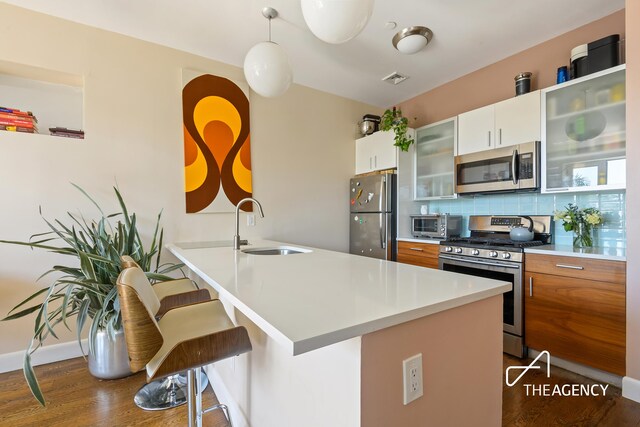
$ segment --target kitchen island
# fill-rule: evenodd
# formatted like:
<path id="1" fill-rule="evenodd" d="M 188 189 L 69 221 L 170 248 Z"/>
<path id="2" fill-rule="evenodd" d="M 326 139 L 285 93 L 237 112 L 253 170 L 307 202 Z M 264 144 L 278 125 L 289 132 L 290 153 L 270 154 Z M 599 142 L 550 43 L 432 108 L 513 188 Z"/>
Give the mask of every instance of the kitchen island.
<path id="1" fill-rule="evenodd" d="M 501 425 L 502 356 L 502 293 L 510 290 L 512 284 L 336 252 L 269 241 L 254 241 L 243 249 L 289 247 L 302 252 L 288 255 L 257 255 L 233 250 L 230 246 L 170 244 L 167 248 L 217 293 L 236 322 L 247 327 L 253 346 L 252 352 L 217 364 L 206 370 L 220 400 L 230 405 L 235 425 L 270 426 L 330 426 L 445 425 Z M 424 396 L 403 406 L 402 361 L 418 353 L 423 357 Z"/>

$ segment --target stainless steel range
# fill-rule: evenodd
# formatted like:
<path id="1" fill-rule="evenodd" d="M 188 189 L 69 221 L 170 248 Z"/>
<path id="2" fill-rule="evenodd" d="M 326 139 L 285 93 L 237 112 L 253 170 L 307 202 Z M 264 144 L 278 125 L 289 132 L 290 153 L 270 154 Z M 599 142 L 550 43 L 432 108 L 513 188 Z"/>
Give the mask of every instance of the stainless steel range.
<path id="1" fill-rule="evenodd" d="M 512 228 L 523 224 L 523 217 L 511 215 L 495 216 L 471 215 L 469 221 L 470 237 L 451 238 L 440 243 L 439 269 L 449 271 L 510 282 L 514 285 L 512 291 L 503 294 L 503 329 L 504 344 L 503 351 L 521 358 L 525 356 L 524 335 L 523 289 L 524 267 L 524 248 L 552 243 L 552 216 L 530 216 L 533 222 L 533 241 L 511 241 L 509 234 Z M 524 224 L 529 225 L 526 219 Z"/>

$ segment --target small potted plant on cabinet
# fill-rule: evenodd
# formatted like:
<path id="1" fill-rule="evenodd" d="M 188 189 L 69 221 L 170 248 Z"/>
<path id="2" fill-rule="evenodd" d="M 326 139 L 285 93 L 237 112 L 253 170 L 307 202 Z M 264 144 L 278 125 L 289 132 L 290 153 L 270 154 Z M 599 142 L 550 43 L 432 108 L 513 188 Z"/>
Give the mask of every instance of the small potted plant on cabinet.
<path id="1" fill-rule="evenodd" d="M 393 131 L 395 135 L 394 141 L 394 145 L 398 147 L 403 151 L 408 151 L 410 145 L 414 142 L 413 138 L 407 136 L 408 126 L 408 119 L 402 115 L 402 110 L 393 106 L 393 109 L 387 109 L 381 118 L 380 128 L 384 131 Z"/>

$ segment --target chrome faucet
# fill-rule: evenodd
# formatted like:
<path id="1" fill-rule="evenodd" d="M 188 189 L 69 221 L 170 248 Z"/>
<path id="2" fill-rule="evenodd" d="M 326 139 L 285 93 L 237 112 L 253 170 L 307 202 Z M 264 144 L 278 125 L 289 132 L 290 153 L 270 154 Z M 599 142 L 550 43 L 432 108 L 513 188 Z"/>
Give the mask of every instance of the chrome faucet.
<path id="1" fill-rule="evenodd" d="M 265 217 L 264 216 L 261 204 L 256 199 L 249 197 L 250 198 L 245 198 L 239 201 L 236 206 L 235 213 L 235 234 L 233 239 L 234 243 L 234 249 L 239 251 L 241 243 L 239 233 L 239 213 L 241 205 L 247 202 L 252 202 L 256 204 L 258 208 L 261 219 Z"/>

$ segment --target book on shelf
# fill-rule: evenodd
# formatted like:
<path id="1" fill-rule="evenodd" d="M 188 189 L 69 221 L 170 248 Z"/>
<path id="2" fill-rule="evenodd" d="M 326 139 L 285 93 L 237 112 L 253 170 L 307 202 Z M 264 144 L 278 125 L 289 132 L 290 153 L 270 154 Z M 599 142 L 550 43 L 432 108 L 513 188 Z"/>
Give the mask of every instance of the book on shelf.
<path id="1" fill-rule="evenodd" d="M 0 125 L 0 130 L 16 132 L 29 133 L 37 133 L 36 129 L 32 128 L 28 128 L 19 126 L 4 125 Z"/>
<path id="2" fill-rule="evenodd" d="M 35 121 L 37 123 L 38 121 L 31 111 L 26 111 L 26 112 L 16 109 L 4 107 L 0 107 L 0 114 L 7 114 L 15 117 L 19 117 L 23 119 L 31 119 Z"/>
<path id="3" fill-rule="evenodd" d="M 0 118 L 0 125 L 9 126 L 17 126 L 29 128 L 33 128 L 37 129 L 37 127 L 34 122 L 30 121 L 23 120 L 7 119 Z"/>

